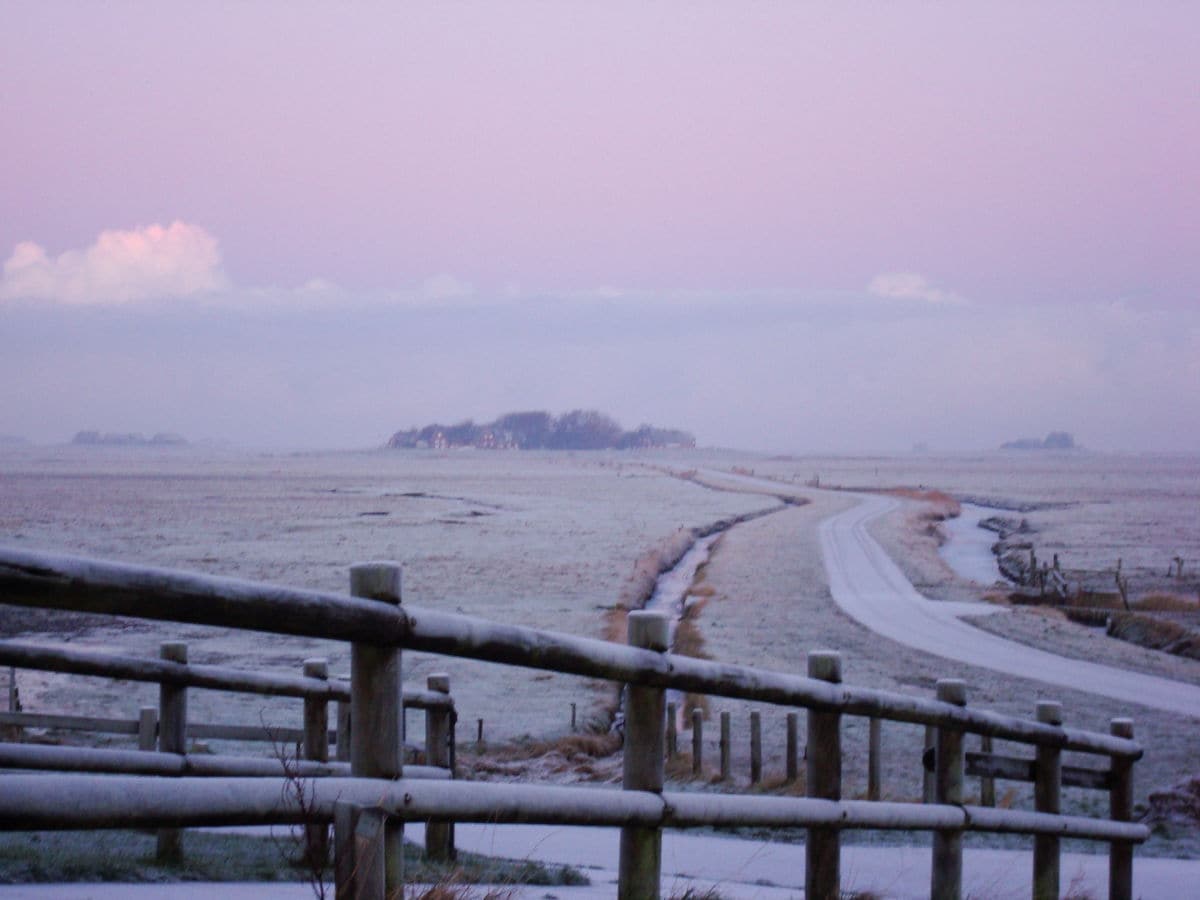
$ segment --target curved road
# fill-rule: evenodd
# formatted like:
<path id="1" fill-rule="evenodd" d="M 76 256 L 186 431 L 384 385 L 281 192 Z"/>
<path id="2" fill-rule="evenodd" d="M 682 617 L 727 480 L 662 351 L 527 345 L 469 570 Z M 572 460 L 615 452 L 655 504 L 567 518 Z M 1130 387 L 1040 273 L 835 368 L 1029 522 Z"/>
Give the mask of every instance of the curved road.
<path id="1" fill-rule="evenodd" d="M 1200 719 L 1200 687 L 1168 679 L 1060 656 L 987 633 L 962 621 L 959 616 L 1003 611 L 983 604 L 931 601 L 918 592 L 865 527 L 869 522 L 895 508 L 899 502 L 889 497 L 865 495 L 861 503 L 822 522 L 819 529 L 821 549 L 834 601 L 851 617 L 878 634 L 921 651 L 976 666 Z"/>

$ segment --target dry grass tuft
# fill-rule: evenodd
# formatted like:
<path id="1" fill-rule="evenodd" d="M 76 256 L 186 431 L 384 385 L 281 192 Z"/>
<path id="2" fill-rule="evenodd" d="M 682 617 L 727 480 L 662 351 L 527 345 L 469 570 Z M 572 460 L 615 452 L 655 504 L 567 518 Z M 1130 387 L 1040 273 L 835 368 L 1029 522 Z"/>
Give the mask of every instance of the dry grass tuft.
<path id="1" fill-rule="evenodd" d="M 806 782 L 802 766 L 797 778 L 792 782 L 782 775 L 777 775 L 764 778 L 759 784 L 751 786 L 747 789 L 749 793 L 802 797 L 806 796 Z"/>
<path id="2" fill-rule="evenodd" d="M 705 649 L 705 641 L 696 620 L 699 614 L 707 604 L 707 599 L 700 599 L 688 605 L 683 615 L 678 622 L 676 627 L 672 652 L 678 655 L 701 659 L 711 659 Z"/>
<path id="3" fill-rule="evenodd" d="M 705 649 L 705 641 L 696 619 L 709 600 L 704 598 L 685 606 L 684 614 L 677 624 L 675 634 L 673 652 L 679 655 L 700 659 L 712 659 Z M 708 719 L 710 712 L 709 698 L 701 694 L 685 693 L 682 713 L 685 722 L 690 722 L 694 710 L 700 710 L 704 718 Z"/>
<path id="4" fill-rule="evenodd" d="M 692 770 L 693 758 L 690 752 L 682 751 L 666 759 L 664 765 L 664 776 L 672 782 L 683 782 L 706 779 L 703 775 L 694 775 Z"/>
<path id="5" fill-rule="evenodd" d="M 619 603 L 605 611 L 603 618 L 602 639 L 614 643 L 626 643 L 628 627 L 628 608 L 623 604 Z"/>
<path id="6" fill-rule="evenodd" d="M 603 614 L 601 627 L 602 639 L 623 644 L 627 642 L 628 616 L 630 610 L 642 609 L 653 594 L 659 576 L 677 564 L 694 542 L 696 535 L 692 529 L 680 528 L 645 553 L 634 562 L 630 575 L 622 589 L 617 603 Z M 601 689 L 602 700 L 597 703 L 596 716 L 608 723 L 612 722 L 620 703 L 620 687 L 603 683 Z"/>
<path id="7" fill-rule="evenodd" d="M 1200 610 L 1200 598 L 1192 598 L 1184 595 L 1162 592 L 1155 592 L 1146 595 L 1132 602 L 1131 606 L 1137 610 L 1146 611 L 1194 612 Z"/>
<path id="8" fill-rule="evenodd" d="M 620 749 L 621 741 L 619 736 L 611 733 L 583 733 L 562 736 L 554 739 L 541 741 L 522 741 L 492 749 L 488 755 L 494 760 L 501 761 L 525 760 L 556 754 L 569 761 L 593 760 L 610 756 Z"/>
<path id="9" fill-rule="evenodd" d="M 901 487 L 897 487 L 882 490 L 881 492 L 889 495 L 901 497 L 930 505 L 932 508 L 923 514 L 924 518 L 937 521 L 956 517 L 961 514 L 961 505 L 957 499 L 944 491 L 919 488 Z"/>
<path id="10" fill-rule="evenodd" d="M 689 887 L 681 891 L 675 890 L 668 896 L 668 900 L 725 900 L 726 895 L 720 893 L 716 887 L 702 888 Z"/>
<path id="11" fill-rule="evenodd" d="M 725 896 L 718 891 L 715 887 L 701 889 L 693 887 L 689 887 L 681 891 L 675 890 L 668 896 L 668 900 L 724 900 Z"/>
<path id="12" fill-rule="evenodd" d="M 461 872 L 452 872 L 434 884 L 426 886 L 415 886 L 407 889 L 404 895 L 405 900 L 510 900 L 518 896 L 516 887 L 483 886 L 466 883 L 461 880 L 462 876 Z"/>
<path id="13" fill-rule="evenodd" d="M 585 781 L 610 781 L 614 771 L 614 756 L 621 747 L 621 737 L 615 733 L 597 732 L 565 735 L 554 739 L 537 741 L 531 739 L 519 740 L 506 744 L 489 746 L 487 753 L 460 752 L 460 769 L 466 778 L 540 778 L 552 775 L 564 775 Z"/>

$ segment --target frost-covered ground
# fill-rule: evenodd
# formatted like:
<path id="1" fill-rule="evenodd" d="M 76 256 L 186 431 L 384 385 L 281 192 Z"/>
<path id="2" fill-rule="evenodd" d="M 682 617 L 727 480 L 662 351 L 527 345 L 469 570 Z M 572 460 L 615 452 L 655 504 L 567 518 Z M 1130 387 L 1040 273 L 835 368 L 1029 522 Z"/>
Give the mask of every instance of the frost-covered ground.
<path id="1" fill-rule="evenodd" d="M 1099 572 L 1112 569 L 1120 557 L 1133 589 L 1163 578 L 1175 555 L 1183 555 L 1194 577 L 1200 570 L 1200 456 L 1130 455 L 1077 452 L 1005 452 L 980 454 L 770 458 L 753 463 L 756 473 L 803 482 L 818 475 L 821 485 L 868 489 L 899 486 L 935 488 L 980 504 L 1011 509 L 1037 530 L 1031 537 L 1040 559 L 1048 560 L 1058 552 L 1065 567 Z"/>
<path id="2" fill-rule="evenodd" d="M 791 493 L 813 502 L 739 525 L 719 540 L 703 573 L 707 600 L 695 616 L 708 653 L 717 659 L 800 672 L 806 650 L 828 646 L 844 652 L 846 682 L 930 695 L 937 677 L 961 677 L 971 686 L 971 703 L 1016 715 L 1031 716 L 1036 698 L 1061 699 L 1071 724 L 1104 730 L 1110 717 L 1132 713 L 1149 752 L 1137 770 L 1138 797 L 1200 770 L 1198 724 L 1163 712 L 1096 698 L 1084 690 L 1057 689 L 930 656 L 881 638 L 843 614 L 832 601 L 817 535 L 820 522 L 858 502 L 854 494 L 809 491 L 804 481 L 872 488 L 899 485 L 938 488 L 991 505 L 1022 507 L 1050 553 L 1055 546 L 1068 566 L 1123 556 L 1127 571 L 1155 571 L 1175 554 L 1200 561 L 1199 460 L 1189 459 L 994 454 L 971 458 L 773 459 L 730 453 L 601 454 L 371 453 L 285 456 L 197 451 L 90 451 L 34 448 L 0 454 L 0 542 L 340 590 L 350 563 L 375 557 L 405 561 L 405 601 L 600 637 L 604 612 L 619 596 L 637 557 L 678 530 L 773 505 L 764 494 Z M 460 708 L 460 743 L 473 741 L 475 718 L 485 718 L 488 739 L 566 731 L 571 701 L 585 709 L 595 693 L 578 679 L 407 655 L 406 679 L 449 669 Z M 186 639 L 196 660 L 297 671 L 304 656 L 329 655 L 335 672 L 347 670 L 347 648 L 335 644 L 140 623 L 76 631 L 71 642 L 151 655 L 161 639 Z M 1068 655 L 1200 683 L 1200 663 L 1164 657 L 1076 626 L 1023 613 L 986 619 L 986 627 Z M 938 558 L 936 541 L 913 522 L 919 506 L 909 503 L 871 528 L 889 554 L 924 593 L 941 599 L 971 600 L 981 592 Z M 153 690 L 95 680 L 21 674 L 26 708 L 124 714 L 153 699 Z M 885 795 L 912 799 L 919 791 L 920 728 L 885 728 Z M 298 722 L 298 703 L 263 711 L 262 700 L 196 691 L 194 717 Z M 853 718 L 846 722 L 846 796 L 865 790 L 866 725 Z M 707 736 L 716 740 L 715 712 L 729 708 L 735 716 L 735 770 L 744 783 L 748 757 L 747 705 L 714 700 Z M 762 708 L 769 775 L 782 772 L 784 710 Z M 765 489 L 738 475 L 715 476 L 735 468 L 778 480 Z M 1066 791 L 1068 806 L 1098 813 L 1103 797 L 1081 799 Z M 667 476 L 664 469 L 697 470 L 707 486 Z M 1193 834 L 1157 849 L 1196 851 Z"/>
<path id="3" fill-rule="evenodd" d="M 1140 704 L 1096 697 L 1083 682 L 1073 688 L 1059 687 L 929 655 L 887 639 L 841 613 L 833 603 L 817 537 L 819 523 L 859 502 L 855 495 L 811 491 L 801 485 L 807 475 L 793 461 L 759 460 L 753 464 L 755 474 L 783 479 L 814 501 L 809 505 L 737 527 L 723 538 L 704 574 L 714 592 L 699 614 L 709 653 L 722 660 L 802 672 L 805 650 L 826 647 L 844 652 L 846 682 L 931 696 L 936 678 L 961 677 L 970 687 L 970 703 L 1015 715 L 1031 716 L 1037 699 L 1062 700 L 1070 725 L 1105 731 L 1112 717 L 1132 715 L 1148 755 L 1138 764 L 1137 789 L 1139 800 L 1200 770 L 1199 721 Z M 1078 658 L 1195 684 L 1200 664 L 1109 639 L 1100 632 L 1025 610 L 974 620 L 991 631 Z M 937 541 L 926 533 L 917 516 L 921 505 L 907 502 L 871 529 L 902 568 L 931 595 L 962 601 L 978 599 L 981 589 L 955 574 L 937 552 Z M 919 797 L 921 728 L 891 724 L 884 729 L 884 794 L 904 800 Z M 861 720 L 847 719 L 844 740 L 847 796 L 865 791 L 866 725 Z M 744 781 L 748 767 L 748 703 L 713 700 L 713 712 L 730 709 L 735 722 L 735 770 Z M 765 749 L 775 774 L 783 771 L 784 711 L 762 707 Z M 1156 853 L 1199 852 L 1200 841 L 1193 827 L 1156 836 L 1149 849 Z M 1197 526 L 1183 505 L 1167 503 L 1162 512 L 1166 535 Z M 1067 790 L 1063 801 L 1076 812 L 1100 813 L 1103 796 Z M 1087 477 L 1105 486 L 1102 498 L 1129 494 L 1119 466 L 1106 478 Z M 947 464 L 949 480 L 961 494 L 979 493 L 995 474 L 977 484 Z M 1159 533 L 1136 522 L 1126 528 L 1110 527 L 1132 539 Z M 902 475 L 881 468 L 876 487 L 903 484 Z M 1021 488 L 1014 474 L 1006 489 L 1024 497 L 1037 496 L 1034 488 Z M 715 765 L 717 748 L 711 739 L 705 755 Z M 915 480 L 910 486 L 942 487 L 940 482 Z M 1138 552 L 1164 554 L 1163 543 Z M 1027 800 L 1028 790 L 1017 789 L 1012 799 Z M 1091 495 L 1081 494 L 1080 506 L 1087 506 Z M 906 460 L 892 461 L 901 472 Z M 849 469 L 863 478 L 861 466 Z M 872 465 L 864 481 L 875 477 Z"/>
<path id="4" fill-rule="evenodd" d="M 616 602 L 637 558 L 681 528 L 697 527 L 771 505 L 762 497 L 712 492 L 645 467 L 631 454 L 373 452 L 308 455 L 251 454 L 188 449 L 167 451 L 64 448 L 5 450 L 0 455 L 0 543 L 333 590 L 345 590 L 348 565 L 373 558 L 403 561 L 405 602 L 588 636 L 602 636 L 604 610 Z M 596 693 L 583 679 L 409 653 L 405 660 L 405 680 L 421 682 L 429 671 L 450 671 L 464 740 L 474 738 L 476 719 L 483 717 L 488 740 L 567 731 L 572 701 L 584 716 Z M 186 640 L 193 661 L 298 672 L 304 657 L 329 656 L 333 673 L 349 672 L 348 645 L 176 625 L 138 622 L 103 626 L 70 636 L 73 644 L 152 656 L 161 640 Z M 22 672 L 19 684 L 26 709 L 51 711 L 85 707 L 91 714 L 135 716 L 137 705 L 156 702 L 153 687 Z M 299 724 L 299 703 L 194 690 L 191 706 L 194 719 Z M 27 613 L 13 609 L 9 620 L 20 622 Z"/>

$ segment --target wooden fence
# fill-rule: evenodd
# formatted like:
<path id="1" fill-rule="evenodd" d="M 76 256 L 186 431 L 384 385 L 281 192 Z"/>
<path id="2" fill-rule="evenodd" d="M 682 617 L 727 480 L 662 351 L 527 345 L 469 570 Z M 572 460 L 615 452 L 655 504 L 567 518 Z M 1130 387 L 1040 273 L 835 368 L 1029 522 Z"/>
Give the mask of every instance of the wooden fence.
<path id="1" fill-rule="evenodd" d="M 1132 765 L 1142 754 L 1128 719 L 1113 720 L 1110 735 L 1064 727 L 1058 704 L 1041 703 L 1033 721 L 968 707 L 962 681 L 941 680 L 935 700 L 841 684 L 841 656 L 829 651 L 810 652 L 805 676 L 681 657 L 666 652 L 667 621 L 657 613 L 630 613 L 628 646 L 401 605 L 400 567 L 384 562 L 351 567 L 351 596 L 0 548 L 0 597 L 10 603 L 344 640 L 352 644 L 350 778 L 330 774 L 312 781 L 311 798 L 302 805 L 281 788 L 279 777 L 183 777 L 164 779 L 114 775 L 30 776 L 4 775 L 0 801 L 0 829 L 148 827 L 280 823 L 333 824 L 338 896 L 382 897 L 403 885 L 400 846 L 404 821 L 463 821 L 606 825 L 620 828 L 619 895 L 625 898 L 659 897 L 662 828 L 708 826 L 806 827 L 806 897 L 839 897 L 840 834 L 850 828 L 933 832 L 932 897 L 961 896 L 963 833 L 968 830 L 1033 835 L 1033 896 L 1059 896 L 1059 842 L 1064 836 L 1104 841 L 1110 844 L 1110 897 L 1132 897 L 1132 847 L 1148 837 L 1147 827 L 1132 823 Z M 402 755 L 400 653 L 404 648 L 604 679 L 627 684 L 622 790 L 414 779 Z M 806 798 L 664 792 L 667 689 L 807 710 Z M 931 728 L 932 804 L 842 800 L 841 719 L 846 716 L 911 723 Z M 972 774 L 1034 781 L 1035 810 L 998 809 L 963 804 L 963 775 Z M 1108 818 L 1069 816 L 1059 812 L 1063 784 L 1105 790 L 1111 799 Z M 1033 759 L 964 752 L 965 733 L 1033 746 Z M 1063 751 L 1100 755 L 1106 764 L 1092 769 L 1063 769 Z"/>

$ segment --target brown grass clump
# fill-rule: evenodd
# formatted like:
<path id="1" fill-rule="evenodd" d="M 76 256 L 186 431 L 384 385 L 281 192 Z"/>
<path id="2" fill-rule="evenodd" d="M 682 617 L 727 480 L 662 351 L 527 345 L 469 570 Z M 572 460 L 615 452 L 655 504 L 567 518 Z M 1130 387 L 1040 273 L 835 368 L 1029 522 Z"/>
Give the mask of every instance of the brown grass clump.
<path id="1" fill-rule="evenodd" d="M 498 778 L 502 779 L 540 777 L 548 775 L 568 775 L 584 781 L 608 781 L 613 773 L 613 757 L 621 747 L 620 735 L 605 732 L 570 734 L 553 739 L 537 741 L 527 739 L 488 748 L 488 752 L 475 754 L 468 752 L 460 753 L 460 768 L 466 778 Z"/>
<path id="2" fill-rule="evenodd" d="M 711 655 L 706 652 L 704 638 L 695 619 L 709 600 L 705 599 L 699 599 L 685 607 L 684 613 L 676 627 L 673 650 L 678 655 L 701 659 L 712 659 Z M 704 718 L 709 718 L 710 706 L 708 697 L 700 694 L 688 693 L 684 696 L 683 715 L 685 722 L 690 722 L 694 710 L 700 710 Z M 692 594 L 697 594 L 693 589 Z"/>
<path id="3" fill-rule="evenodd" d="M 1118 613 L 1113 614 L 1109 620 L 1108 635 L 1151 649 L 1194 659 L 1200 659 L 1200 634 L 1178 623 L 1150 615 L 1135 613 Z"/>
<path id="4" fill-rule="evenodd" d="M 622 604 L 618 604 L 605 611 L 603 618 L 602 631 L 602 639 L 614 643 L 625 643 L 627 635 L 628 608 Z"/>
<path id="5" fill-rule="evenodd" d="M 766 777 L 759 783 L 748 788 L 748 792 L 753 793 L 800 797 L 806 796 L 806 781 L 802 766 L 797 779 L 790 781 L 783 775 Z"/>
<path id="6" fill-rule="evenodd" d="M 672 782 L 684 782 L 704 778 L 702 773 L 698 776 L 692 772 L 693 758 L 691 752 L 681 751 L 672 756 L 668 756 L 664 764 L 664 776 Z"/>
<path id="7" fill-rule="evenodd" d="M 1132 602 L 1132 606 L 1136 609 L 1144 611 L 1194 612 L 1200 610 L 1200 598 L 1195 599 L 1182 595 L 1163 592 L 1154 592 L 1146 595 Z"/>
<path id="8" fill-rule="evenodd" d="M 518 886 L 483 886 L 469 883 L 465 880 L 465 874 L 460 870 L 455 870 L 444 875 L 435 883 L 425 886 L 412 886 L 404 890 L 403 896 L 404 900 L 512 900 L 518 896 Z"/>
<path id="9" fill-rule="evenodd" d="M 491 750 L 487 756 L 498 761 L 527 760 L 533 758 L 556 754 L 570 761 L 590 760 L 610 756 L 620 749 L 621 742 L 619 736 L 609 733 L 584 733 L 565 735 L 551 740 L 521 742 L 505 745 Z"/>
<path id="10" fill-rule="evenodd" d="M 725 895 L 722 894 L 714 887 L 702 889 L 693 887 L 689 887 L 681 891 L 676 890 L 669 895 L 668 900 L 725 900 Z"/>
<path id="11" fill-rule="evenodd" d="M 696 536 L 692 529 L 680 528 L 638 558 L 633 565 L 630 575 L 622 589 L 616 604 L 603 614 L 601 627 L 602 639 L 621 644 L 627 643 L 628 615 L 630 610 L 642 609 L 653 594 L 659 576 L 677 564 L 691 546 Z M 619 705 L 620 688 L 603 683 L 601 689 L 603 699 L 598 703 L 597 715 L 611 722 Z"/>
<path id="12" fill-rule="evenodd" d="M 883 489 L 882 493 L 905 498 L 928 504 L 933 508 L 923 515 L 927 518 L 938 521 L 956 517 L 961 514 L 961 506 L 958 500 L 949 494 L 940 490 L 919 488 L 901 487 Z"/>

